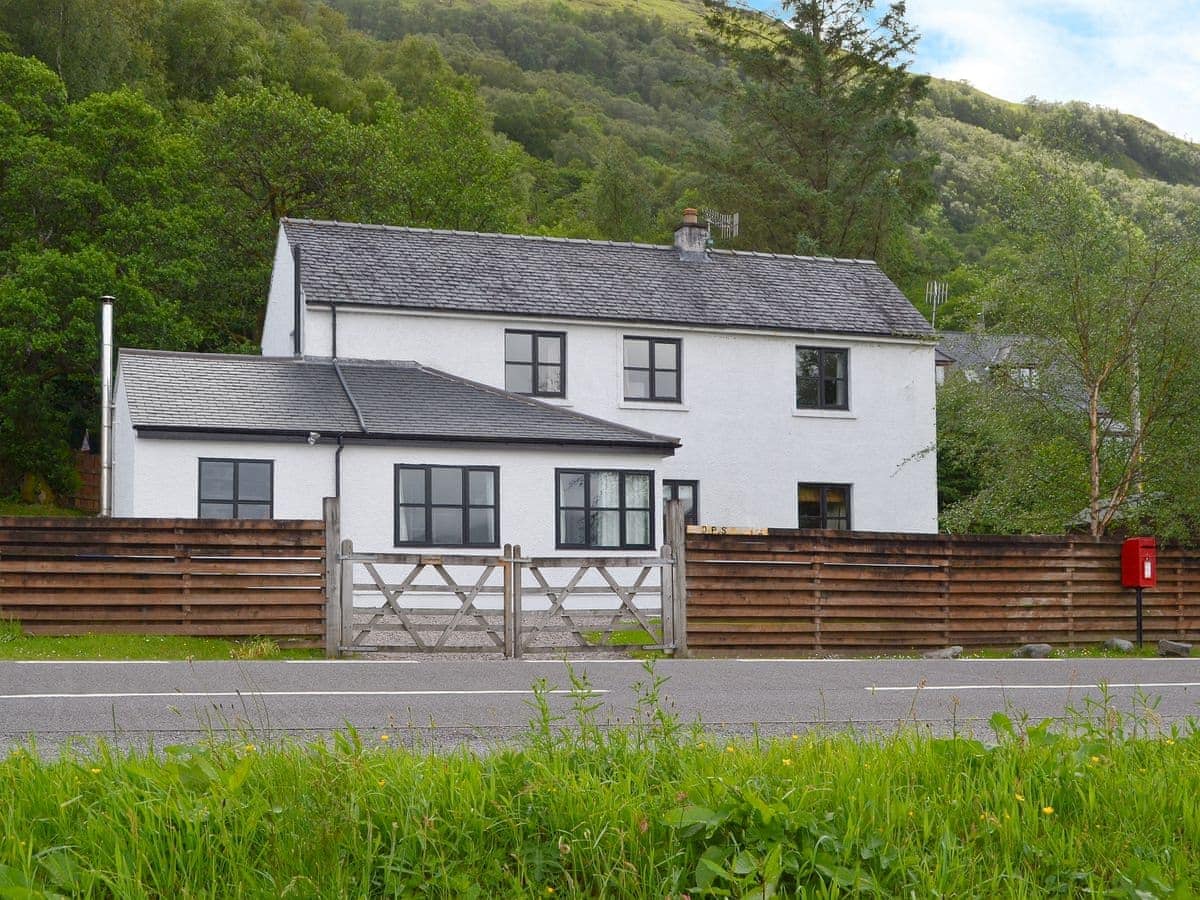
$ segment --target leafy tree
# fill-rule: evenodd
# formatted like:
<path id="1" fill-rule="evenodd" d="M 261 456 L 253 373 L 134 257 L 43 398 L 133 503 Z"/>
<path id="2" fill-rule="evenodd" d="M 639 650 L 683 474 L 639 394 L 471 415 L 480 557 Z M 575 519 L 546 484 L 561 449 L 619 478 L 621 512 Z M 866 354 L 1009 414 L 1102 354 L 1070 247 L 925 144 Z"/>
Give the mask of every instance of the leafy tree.
<path id="1" fill-rule="evenodd" d="M 601 155 L 589 186 L 591 219 L 601 237 L 611 240 L 628 241 L 645 236 L 652 224 L 652 205 L 654 189 L 645 166 L 624 142 L 612 141 Z"/>
<path id="2" fill-rule="evenodd" d="M 783 5 L 790 18 L 785 24 L 721 0 L 706 0 L 707 45 L 731 62 L 742 79 L 731 87 L 724 111 L 730 141 L 713 156 L 713 192 L 724 206 L 740 210 L 744 245 L 758 249 L 876 258 L 886 263 L 904 237 L 903 228 L 932 197 L 929 176 L 932 160 L 918 151 L 914 109 L 925 93 L 928 79 L 910 74 L 907 62 L 918 37 L 904 17 L 904 3 L 894 3 L 870 23 L 876 0 L 786 0 Z"/>
<path id="3" fill-rule="evenodd" d="M 993 291 L 1006 299 L 1012 321 L 1020 331 L 1045 338 L 1044 360 L 1039 369 L 1056 380 L 1058 388 L 1043 391 L 1049 401 L 1061 407 L 1075 404 L 1085 424 L 1089 522 L 1092 535 L 1101 536 L 1134 496 L 1155 488 L 1146 482 L 1144 458 L 1160 439 L 1171 436 L 1175 424 L 1193 418 L 1199 410 L 1194 391 L 1184 389 L 1194 379 L 1200 352 L 1200 239 L 1196 227 L 1181 228 L 1164 215 L 1151 216 L 1144 226 L 1115 210 L 1070 165 L 1051 153 L 1028 154 L 1002 183 L 1003 214 L 1010 227 L 1015 250 L 1010 267 L 993 282 Z"/>

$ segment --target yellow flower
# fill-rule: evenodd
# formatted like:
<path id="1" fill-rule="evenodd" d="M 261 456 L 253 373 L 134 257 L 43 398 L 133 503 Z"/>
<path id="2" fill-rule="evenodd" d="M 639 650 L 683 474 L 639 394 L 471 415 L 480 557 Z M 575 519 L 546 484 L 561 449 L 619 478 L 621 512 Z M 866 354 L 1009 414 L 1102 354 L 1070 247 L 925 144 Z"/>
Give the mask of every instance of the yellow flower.
<path id="1" fill-rule="evenodd" d="M 1015 793 L 1014 796 L 1017 801 L 1021 802 L 1025 802 L 1025 797 L 1019 793 Z"/>
<path id="2" fill-rule="evenodd" d="M 908 812 L 908 817 L 914 817 L 914 811 L 910 810 Z"/>
<path id="3" fill-rule="evenodd" d="M 798 740 L 799 736 L 798 734 L 794 733 L 791 736 L 791 740 L 795 741 Z"/>
<path id="4" fill-rule="evenodd" d="M 555 893 L 555 889 L 551 886 L 547 886 L 546 890 L 546 894 L 548 895 L 553 894 Z"/>
<path id="5" fill-rule="evenodd" d="M 1176 742 L 1173 739 L 1169 738 L 1164 742 L 1168 745 L 1172 745 Z"/>
<path id="6" fill-rule="evenodd" d="M 379 740 L 382 742 L 386 742 L 390 740 L 390 735 L 385 733 L 379 736 Z"/>
<path id="7" fill-rule="evenodd" d="M 735 752 L 735 748 L 731 745 L 726 747 L 726 752 L 730 753 L 734 753 Z"/>
<path id="8" fill-rule="evenodd" d="M 1091 756 L 1090 760 L 1093 765 L 1097 764 L 1100 762 L 1100 758 L 1098 756 L 1092 755 L 1094 756 Z"/>
<path id="9" fill-rule="evenodd" d="M 1054 811 L 1052 806 L 1047 805 L 1047 806 L 1042 807 L 1042 812 L 1047 815 L 1052 815 Z"/>
<path id="10" fill-rule="evenodd" d="M 89 770 L 93 774 L 98 774 L 102 771 L 100 770 L 102 769 L 94 767 Z"/>
<path id="11" fill-rule="evenodd" d="M 257 748 L 255 744 L 246 744 L 244 748 L 246 752 L 255 752 Z"/>
<path id="12" fill-rule="evenodd" d="M 782 761 L 782 765 L 785 766 L 791 766 L 792 764 L 792 760 L 785 757 Z"/>
<path id="13" fill-rule="evenodd" d="M 381 778 L 378 782 L 378 786 L 382 787 L 386 785 L 386 780 Z"/>

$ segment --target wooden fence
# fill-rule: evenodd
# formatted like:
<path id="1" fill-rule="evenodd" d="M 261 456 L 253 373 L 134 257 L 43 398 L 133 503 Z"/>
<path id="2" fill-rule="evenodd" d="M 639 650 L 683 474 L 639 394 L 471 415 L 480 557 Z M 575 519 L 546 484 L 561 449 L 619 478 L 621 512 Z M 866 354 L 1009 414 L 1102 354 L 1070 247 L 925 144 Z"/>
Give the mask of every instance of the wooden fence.
<path id="1" fill-rule="evenodd" d="M 232 521 L 172 519 L 97 519 L 0 517 L 0 617 L 16 618 L 29 633 L 55 635 L 105 632 L 223 636 L 271 636 L 291 646 L 322 646 L 325 611 L 325 524 L 321 521 Z"/>
<path id="2" fill-rule="evenodd" d="M 906 651 L 958 644 L 968 647 L 1011 646 L 1031 641 L 1076 646 L 1116 636 L 1132 639 L 1135 628 L 1134 591 L 1120 587 L 1120 540 L 1095 541 L 1085 536 L 1009 537 L 772 530 L 765 534 L 704 534 L 692 529 L 686 537 L 688 636 L 692 649 L 704 653 L 796 653 Z M 1145 639 L 1200 639 L 1200 552 L 1159 547 L 1158 588 L 1145 591 Z"/>

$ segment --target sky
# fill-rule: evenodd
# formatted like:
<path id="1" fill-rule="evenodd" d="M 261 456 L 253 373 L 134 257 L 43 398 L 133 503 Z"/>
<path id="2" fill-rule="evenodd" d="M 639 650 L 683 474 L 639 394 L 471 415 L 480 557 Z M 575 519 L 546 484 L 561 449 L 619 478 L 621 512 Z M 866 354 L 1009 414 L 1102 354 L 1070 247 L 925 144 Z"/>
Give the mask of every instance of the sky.
<path id="1" fill-rule="evenodd" d="M 946 79 L 964 79 L 985 92 L 1008 100 L 1019 101 L 1031 96 L 1053 101 L 1080 100 L 1139 116 L 1176 135 L 1200 142 L 1200 0 L 908 0 L 907 17 L 922 35 L 912 69 Z M 779 3 L 773 0 L 754 0 L 754 6 L 778 12 Z"/>

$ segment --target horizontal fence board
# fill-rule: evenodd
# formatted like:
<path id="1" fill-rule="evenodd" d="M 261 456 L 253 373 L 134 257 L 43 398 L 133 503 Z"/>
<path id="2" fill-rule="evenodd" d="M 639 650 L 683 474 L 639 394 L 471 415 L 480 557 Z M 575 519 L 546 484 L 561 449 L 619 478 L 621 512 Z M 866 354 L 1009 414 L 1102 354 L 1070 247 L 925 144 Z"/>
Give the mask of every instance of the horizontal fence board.
<path id="1" fill-rule="evenodd" d="M 251 521 L 153 519 L 25 518 L 0 517 L 0 616 L 15 618 L 29 633 L 64 635 L 96 632 L 236 637 L 271 636 L 291 645 L 317 646 L 325 628 L 324 522 L 307 520 Z"/>
<path id="2" fill-rule="evenodd" d="M 691 645 L 706 652 L 741 647 L 799 653 L 902 651 L 954 644 L 975 647 L 1042 641 L 1065 644 L 1094 643 L 1111 636 L 1131 636 L 1134 629 L 1134 592 L 1120 585 L 1120 540 L 1069 536 L 918 535 L 771 530 L 767 535 L 687 533 L 688 632 Z M 1147 639 L 1200 639 L 1200 554 L 1180 547 L 1159 548 L 1159 587 L 1145 591 L 1144 624 Z"/>

